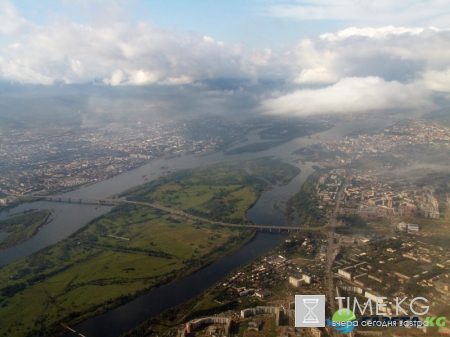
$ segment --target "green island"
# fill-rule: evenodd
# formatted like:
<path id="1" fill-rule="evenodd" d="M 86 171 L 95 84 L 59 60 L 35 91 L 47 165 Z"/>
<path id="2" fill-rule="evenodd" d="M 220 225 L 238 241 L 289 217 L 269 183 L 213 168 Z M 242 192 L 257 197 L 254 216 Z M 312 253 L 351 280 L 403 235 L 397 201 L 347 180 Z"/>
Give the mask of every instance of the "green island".
<path id="1" fill-rule="evenodd" d="M 47 221 L 50 215 L 51 214 L 49 210 L 41 210 L 16 216 L 5 220 L 0 221 L 0 231 L 3 231 L 9 233 L 4 240 L 0 242 L 0 249 L 5 249 L 19 244 L 29 239 L 36 234 L 40 229 Z"/>
<path id="2" fill-rule="evenodd" d="M 61 324 L 71 325 L 120 305 L 172 280 L 186 276 L 245 245 L 255 236 L 253 231 L 211 225 L 207 223 L 168 213 L 148 206 L 127 204 L 123 203 L 113 208 L 111 212 L 96 219 L 66 239 L 29 256 L 0 268 L 0 336 L 21 336 L 50 335 L 62 330 Z M 269 187 L 269 182 L 287 182 L 299 171 L 295 168 L 276 160 L 267 158 L 255 160 L 213 165 L 199 169 L 176 172 L 128 192 L 134 198 L 155 201 L 175 207 L 201 210 L 210 219 L 218 206 L 224 203 L 222 215 L 227 219 L 245 220 L 245 212 L 257 199 L 262 191 Z M 266 180 L 259 177 L 273 170 Z"/>
<path id="3" fill-rule="evenodd" d="M 299 173 L 298 169 L 279 160 L 275 160 L 269 157 L 265 157 L 246 161 L 239 161 L 203 167 L 195 170 L 191 169 L 178 171 L 167 177 L 163 177 L 126 192 L 122 196 L 128 196 L 128 200 L 153 203 L 168 207 L 211 220 L 233 223 L 248 223 L 245 213 L 257 200 L 263 191 L 278 182 L 286 184 Z"/>
<path id="4" fill-rule="evenodd" d="M 249 152 L 258 152 L 267 150 L 273 147 L 278 146 L 286 142 L 287 141 L 283 141 L 279 140 L 281 141 L 268 141 L 251 144 L 246 145 L 230 150 L 226 151 L 226 154 L 239 154 Z"/>
<path id="5" fill-rule="evenodd" d="M 303 137 L 326 130 L 328 127 L 322 124 L 312 123 L 305 124 L 301 123 L 302 124 L 286 124 L 278 126 L 273 126 L 263 129 L 259 134 L 261 139 L 266 141 L 241 146 L 231 150 L 226 151 L 227 154 L 239 154 L 249 152 L 257 152 L 264 151 L 283 144 L 291 140 L 299 137 Z"/>

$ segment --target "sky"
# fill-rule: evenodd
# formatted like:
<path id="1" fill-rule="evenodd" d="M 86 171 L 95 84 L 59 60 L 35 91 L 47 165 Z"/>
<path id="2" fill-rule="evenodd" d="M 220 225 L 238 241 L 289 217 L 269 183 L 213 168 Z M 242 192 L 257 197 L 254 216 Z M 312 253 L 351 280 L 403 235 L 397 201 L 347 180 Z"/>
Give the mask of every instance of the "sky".
<path id="1" fill-rule="evenodd" d="M 232 0 L 222 1 L 150 0 L 146 1 L 66 0 L 14 1 L 0 0 L 0 81 L 11 83 L 48 86 L 98 85 L 106 88 L 159 86 L 178 93 L 185 87 L 195 88 L 213 104 L 247 94 L 254 103 L 252 110 L 270 114 L 291 115 L 375 111 L 394 109 L 430 111 L 448 103 L 450 98 L 450 6 L 448 0 L 318 0 L 314 1 Z M 247 81 L 232 88 L 211 87 L 210 83 L 222 79 L 238 79 Z M 268 81 L 276 81 L 277 86 L 263 86 Z"/>

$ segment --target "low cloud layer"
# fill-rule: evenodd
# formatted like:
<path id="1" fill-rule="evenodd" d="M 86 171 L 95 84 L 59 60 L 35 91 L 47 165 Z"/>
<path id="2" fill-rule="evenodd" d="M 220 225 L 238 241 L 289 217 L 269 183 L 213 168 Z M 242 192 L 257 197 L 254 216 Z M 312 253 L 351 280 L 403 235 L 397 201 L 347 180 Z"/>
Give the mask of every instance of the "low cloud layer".
<path id="1" fill-rule="evenodd" d="M 388 109 L 399 109 L 428 110 L 436 107 L 432 99 L 435 94 L 448 99 L 450 91 L 450 31 L 433 28 L 411 28 L 387 26 L 380 28 L 350 28 L 333 33 L 324 34 L 315 40 L 307 39 L 300 41 L 286 56 L 290 61 L 292 72 L 292 82 L 303 87 L 286 94 L 280 94 L 264 99 L 262 105 L 264 111 L 275 114 L 284 113 L 303 115 L 315 113 L 352 112 Z M 316 89 L 308 89 L 312 85 Z"/>
<path id="2" fill-rule="evenodd" d="M 417 84 L 403 84 L 397 81 L 387 82 L 378 77 L 352 77 L 350 78 L 342 78 L 335 84 L 319 89 L 310 89 L 300 90 L 281 96 L 265 100 L 262 105 L 263 110 L 276 114 L 281 114 L 304 115 L 322 113 L 351 113 L 370 110 L 375 111 L 389 109 L 429 109 L 434 106 L 430 101 L 429 92 Z"/>

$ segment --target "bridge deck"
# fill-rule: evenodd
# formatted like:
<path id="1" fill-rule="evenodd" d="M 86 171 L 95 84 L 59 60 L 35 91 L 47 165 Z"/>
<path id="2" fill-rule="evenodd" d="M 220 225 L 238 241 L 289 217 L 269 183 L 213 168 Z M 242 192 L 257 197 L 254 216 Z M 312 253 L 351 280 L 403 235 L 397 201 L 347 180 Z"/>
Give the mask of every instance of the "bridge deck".
<path id="1" fill-rule="evenodd" d="M 177 215 L 215 225 L 230 227 L 261 230 L 263 229 L 267 230 L 290 231 L 319 231 L 328 229 L 332 227 L 343 227 L 339 226 L 328 225 L 320 227 L 309 227 L 287 226 L 273 226 L 253 224 L 252 223 L 244 224 L 237 224 L 215 221 L 196 216 L 182 211 L 151 203 L 124 200 L 104 199 L 84 197 L 66 196 L 35 196 L 47 201 L 79 203 L 91 203 L 108 205 L 112 205 L 122 203 L 147 206 L 167 212 L 171 214 Z"/>

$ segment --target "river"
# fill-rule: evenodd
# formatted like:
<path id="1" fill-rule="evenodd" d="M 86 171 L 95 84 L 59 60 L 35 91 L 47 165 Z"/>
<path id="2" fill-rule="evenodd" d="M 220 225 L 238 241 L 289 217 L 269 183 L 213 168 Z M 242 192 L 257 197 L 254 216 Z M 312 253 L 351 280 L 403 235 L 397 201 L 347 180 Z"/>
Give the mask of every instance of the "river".
<path id="1" fill-rule="evenodd" d="M 103 181 L 62 194 L 79 197 L 104 198 L 118 194 L 129 188 L 145 183 L 143 176 L 147 179 L 152 180 L 164 175 L 169 171 L 199 167 L 210 164 L 249 158 L 254 158 L 266 156 L 280 157 L 283 161 L 299 168 L 301 172 L 288 184 L 284 186 L 276 186 L 271 190 L 265 193 L 247 213 L 247 217 L 256 224 L 270 224 L 287 225 L 284 215 L 284 208 L 273 209 L 273 203 L 284 205 L 285 201 L 298 191 L 301 185 L 312 171 L 310 163 L 294 162 L 299 158 L 291 153 L 303 147 L 324 140 L 339 139 L 349 133 L 367 127 L 367 121 L 353 121 L 351 122 L 343 122 L 328 130 L 315 134 L 313 138 L 301 137 L 264 151 L 231 155 L 226 155 L 221 152 L 201 157 L 191 156 L 184 156 L 167 160 L 161 159 Z M 0 251 L 0 266 L 12 262 L 57 242 L 67 237 L 81 228 L 89 221 L 109 211 L 110 207 L 106 206 L 101 207 L 84 204 L 75 204 L 42 201 L 38 202 L 23 204 L 15 208 L 0 212 L 0 219 L 31 209 L 52 209 L 51 223 L 47 225 L 36 235 L 31 239 L 17 246 Z M 393 118 L 374 118 L 372 125 L 378 125 L 382 128 L 393 123 Z M 241 146 L 257 142 L 256 132 L 252 131 L 248 141 L 240 144 Z"/>
<path id="2" fill-rule="evenodd" d="M 104 198 L 118 194 L 127 189 L 145 183 L 144 176 L 151 181 L 171 171 L 248 158 L 254 158 L 266 156 L 274 156 L 299 168 L 301 172 L 286 185 L 274 185 L 272 189 L 263 194 L 253 207 L 247 211 L 247 218 L 257 224 L 266 225 L 288 225 L 283 212 L 286 201 L 298 191 L 305 180 L 313 172 L 312 163 L 295 162 L 299 158 L 293 152 L 308 145 L 324 140 L 339 139 L 349 133 L 365 128 L 368 121 L 353 121 L 339 123 L 331 129 L 316 134 L 312 137 L 300 137 L 265 151 L 228 155 L 221 152 L 201 157 L 184 156 L 167 160 L 160 159 L 109 179 L 64 194 L 79 197 Z M 76 330 L 87 336 L 117 336 L 170 307 L 180 304 L 197 295 L 233 270 L 269 250 L 283 240 L 283 236 L 259 232 L 251 243 L 234 254 L 210 265 L 198 272 L 183 279 L 169 284 L 109 312 L 94 317 L 76 326 Z M 89 221 L 109 211 L 111 207 L 41 201 L 28 204 L 23 204 L 13 209 L 0 213 L 0 219 L 30 209 L 52 209 L 51 223 L 47 225 L 34 237 L 21 245 L 0 251 L 0 265 L 15 261 L 65 238 L 84 226 Z M 377 125 L 382 128 L 393 124 L 393 118 L 373 118 L 371 125 Z M 240 146 L 257 142 L 254 130 L 248 141 L 238 145 Z M 274 208 L 275 203 L 280 207 Z"/>
<path id="3" fill-rule="evenodd" d="M 201 293 L 201 292 L 210 287 L 233 270 L 256 258 L 282 242 L 285 236 L 266 233 L 258 233 L 255 239 L 250 243 L 231 256 L 221 259 L 193 274 L 178 281 L 172 282 L 115 309 L 87 320 L 73 327 L 78 332 L 88 337 L 97 336 L 119 336 L 142 323 L 146 320 L 159 314 L 165 310 L 185 302 Z M 77 336 L 77 334 L 67 332 L 64 336 Z"/>

